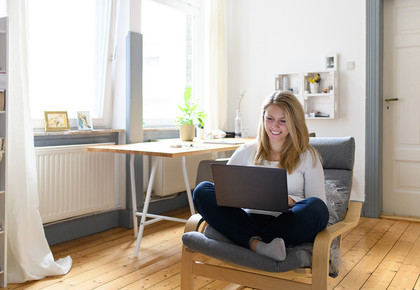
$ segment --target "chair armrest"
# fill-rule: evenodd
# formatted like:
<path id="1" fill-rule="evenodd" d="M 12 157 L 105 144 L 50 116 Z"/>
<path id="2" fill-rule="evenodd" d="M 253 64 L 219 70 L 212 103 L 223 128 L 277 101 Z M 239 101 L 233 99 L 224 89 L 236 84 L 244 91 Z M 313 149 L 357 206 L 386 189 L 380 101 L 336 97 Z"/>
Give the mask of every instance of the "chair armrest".
<path id="1" fill-rule="evenodd" d="M 322 281 L 326 283 L 324 279 L 327 279 L 329 266 L 329 259 L 331 243 L 333 239 L 339 236 L 349 230 L 357 226 L 361 214 L 362 202 L 358 202 L 350 201 L 346 215 L 343 221 L 337 223 L 328 227 L 324 230 L 318 233 L 315 239 L 313 250 L 313 258 L 312 267 L 313 277 L 318 277 L 314 280 Z M 316 287 L 313 289 L 317 289 Z"/>
<path id="2" fill-rule="evenodd" d="M 361 214 L 362 202 L 358 202 L 350 201 L 349 203 L 348 210 L 345 217 L 343 221 L 339 222 L 328 227 L 322 231 L 317 234 L 314 245 L 314 253 L 316 250 L 316 248 L 323 244 L 327 243 L 327 249 L 329 249 L 332 240 L 342 234 L 356 226 L 358 224 Z"/>
<path id="3" fill-rule="evenodd" d="M 331 241 L 338 236 L 344 233 L 358 224 L 361 214 L 362 202 L 350 201 L 346 215 L 343 221 L 339 222 L 328 227 L 324 230 L 319 233 L 316 238 L 320 237 L 322 239 L 328 238 Z"/>
<path id="4" fill-rule="evenodd" d="M 199 214 L 193 214 L 188 220 L 185 227 L 184 232 L 184 233 L 192 231 L 199 231 L 200 227 L 203 222 L 205 222 L 201 215 Z"/>

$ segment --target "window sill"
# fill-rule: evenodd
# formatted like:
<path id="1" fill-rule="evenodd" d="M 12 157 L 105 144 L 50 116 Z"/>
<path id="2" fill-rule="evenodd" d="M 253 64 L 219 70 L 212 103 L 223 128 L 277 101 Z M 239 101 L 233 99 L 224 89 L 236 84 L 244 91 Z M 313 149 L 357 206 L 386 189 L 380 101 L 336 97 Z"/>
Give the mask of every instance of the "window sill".
<path id="1" fill-rule="evenodd" d="M 81 131 L 77 130 L 61 131 L 56 131 L 46 132 L 41 129 L 34 129 L 34 138 L 36 145 L 41 146 L 45 146 L 50 144 L 55 145 L 67 144 L 68 142 L 75 143 L 82 143 L 89 142 L 84 140 L 92 139 L 103 140 L 105 139 L 102 139 L 112 135 L 119 136 L 123 136 L 126 130 L 120 129 L 95 129 L 91 131 Z M 173 127 L 156 127 L 154 128 L 144 128 L 143 133 L 144 141 L 158 139 L 179 138 L 179 128 Z"/>
<path id="2" fill-rule="evenodd" d="M 41 131 L 35 131 L 35 128 L 34 130 L 34 137 L 47 136 L 58 136 L 79 135 L 99 135 L 111 133 L 122 133 L 126 130 L 120 129 L 102 129 L 86 130 L 82 131 L 78 130 L 60 131 L 53 131 L 49 132 Z"/>
<path id="3" fill-rule="evenodd" d="M 150 128 L 143 128 L 143 131 L 146 132 L 165 131 L 178 131 L 179 129 L 180 128 L 172 127 L 152 127 Z"/>
<path id="4" fill-rule="evenodd" d="M 121 129 L 97 129 L 90 131 L 81 131 L 77 130 L 63 131 L 54 132 L 34 131 L 34 143 L 35 147 L 48 146 L 76 145 L 84 144 L 105 143 L 113 142 L 116 144 L 120 144 L 120 142 L 124 142 L 125 137 L 125 130 Z"/>
<path id="5" fill-rule="evenodd" d="M 143 131 L 143 141 L 148 141 L 156 139 L 158 139 L 179 138 L 179 128 L 173 127 L 157 127 L 153 128 L 144 128 Z"/>

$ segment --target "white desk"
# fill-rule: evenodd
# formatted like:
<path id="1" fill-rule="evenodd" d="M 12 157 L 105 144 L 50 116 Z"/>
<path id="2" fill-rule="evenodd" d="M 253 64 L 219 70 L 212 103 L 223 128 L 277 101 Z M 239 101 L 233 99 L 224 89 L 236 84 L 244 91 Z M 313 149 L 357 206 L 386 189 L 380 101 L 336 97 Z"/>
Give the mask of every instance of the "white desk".
<path id="1" fill-rule="evenodd" d="M 182 157 L 182 170 L 191 214 L 195 213 L 186 167 L 185 157 L 187 156 L 208 153 L 228 151 L 234 150 L 241 146 L 243 142 L 251 139 L 222 139 L 222 143 L 207 143 L 204 141 L 182 142 L 178 139 L 165 139 L 167 140 L 156 142 L 148 142 L 120 145 L 106 145 L 89 147 L 87 151 L 130 154 L 130 172 L 131 188 L 134 234 L 137 239 L 134 256 L 137 258 L 145 225 L 163 220 L 167 220 L 179 222 L 186 222 L 186 220 L 177 218 L 153 214 L 148 213 L 153 184 L 156 171 L 158 158 L 165 157 L 173 158 L 176 157 Z M 135 180 L 134 159 L 135 155 L 145 155 L 152 156 L 152 168 L 142 212 L 137 212 L 137 206 Z M 138 228 L 137 216 L 141 216 L 140 226 Z M 181 148 L 175 148 L 172 146 L 182 144 Z M 152 219 L 146 221 L 147 217 Z"/>

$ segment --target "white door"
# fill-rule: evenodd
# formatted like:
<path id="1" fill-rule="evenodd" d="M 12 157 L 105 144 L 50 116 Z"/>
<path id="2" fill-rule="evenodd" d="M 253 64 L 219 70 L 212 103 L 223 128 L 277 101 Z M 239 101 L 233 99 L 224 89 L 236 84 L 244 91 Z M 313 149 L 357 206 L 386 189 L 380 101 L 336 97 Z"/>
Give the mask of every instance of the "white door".
<path id="1" fill-rule="evenodd" d="M 384 100 L 383 119 L 383 213 L 390 214 L 420 217 L 420 0 L 384 0 L 384 41 L 383 94 Z"/>

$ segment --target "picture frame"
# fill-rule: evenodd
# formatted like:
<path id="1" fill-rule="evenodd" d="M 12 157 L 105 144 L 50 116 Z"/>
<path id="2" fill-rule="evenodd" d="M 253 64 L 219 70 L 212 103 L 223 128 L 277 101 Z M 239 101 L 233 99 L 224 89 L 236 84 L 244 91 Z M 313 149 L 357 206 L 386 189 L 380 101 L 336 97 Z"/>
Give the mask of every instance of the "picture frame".
<path id="1" fill-rule="evenodd" d="M 90 112 L 88 111 L 77 111 L 78 129 L 79 130 L 93 130 L 92 120 L 90 116 Z"/>
<path id="2" fill-rule="evenodd" d="M 325 57 L 325 69 L 328 71 L 336 70 L 339 68 L 337 67 L 338 63 L 337 54 L 330 54 Z"/>
<path id="3" fill-rule="evenodd" d="M 44 111 L 44 128 L 46 132 L 53 131 L 65 131 L 70 130 L 70 126 L 67 111 Z"/>

